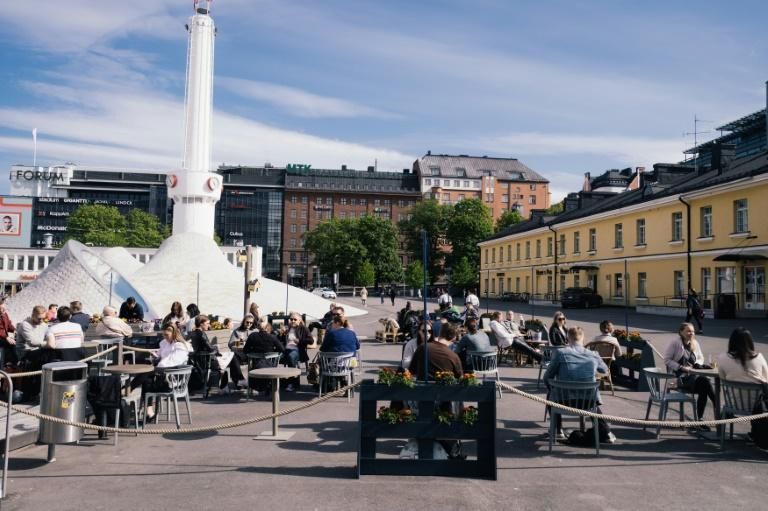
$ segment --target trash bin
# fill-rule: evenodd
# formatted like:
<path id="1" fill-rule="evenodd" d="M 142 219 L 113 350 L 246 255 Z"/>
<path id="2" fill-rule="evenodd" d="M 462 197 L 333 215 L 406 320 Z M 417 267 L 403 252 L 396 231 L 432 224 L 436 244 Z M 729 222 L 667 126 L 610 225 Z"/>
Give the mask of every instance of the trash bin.
<path id="1" fill-rule="evenodd" d="M 87 391 L 87 364 L 82 362 L 55 362 L 42 365 L 42 375 L 40 405 L 40 413 L 73 422 L 84 422 Z M 40 419 L 39 442 L 50 444 L 67 444 L 79 441 L 83 435 L 83 428 L 50 422 Z"/>
<path id="2" fill-rule="evenodd" d="M 715 318 L 720 319 L 735 319 L 736 315 L 736 295 L 732 293 L 722 293 L 717 296 L 717 306 L 715 310 Z"/>

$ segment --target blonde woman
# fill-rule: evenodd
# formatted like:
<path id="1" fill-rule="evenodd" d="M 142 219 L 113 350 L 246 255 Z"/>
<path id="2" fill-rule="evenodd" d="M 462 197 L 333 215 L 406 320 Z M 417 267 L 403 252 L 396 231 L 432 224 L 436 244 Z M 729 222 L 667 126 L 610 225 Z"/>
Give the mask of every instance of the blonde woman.
<path id="1" fill-rule="evenodd" d="M 704 366 L 704 357 L 699 344 L 695 338 L 695 330 L 693 324 L 684 321 L 678 329 L 678 338 L 668 345 L 664 357 L 664 362 L 669 371 L 674 372 L 678 377 L 678 389 L 690 393 L 697 394 L 697 407 L 698 417 L 702 418 L 705 411 L 708 397 L 714 403 L 714 390 L 707 376 L 692 374 L 690 370 Z M 706 426 L 701 426 L 705 431 L 710 429 Z"/>

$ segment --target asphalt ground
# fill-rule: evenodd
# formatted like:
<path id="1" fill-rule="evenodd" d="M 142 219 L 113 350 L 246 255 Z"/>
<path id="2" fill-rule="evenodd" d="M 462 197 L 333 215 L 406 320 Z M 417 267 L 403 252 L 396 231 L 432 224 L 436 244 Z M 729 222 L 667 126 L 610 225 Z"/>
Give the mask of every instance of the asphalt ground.
<path id="1" fill-rule="evenodd" d="M 280 429 L 296 433 L 288 442 L 254 441 L 252 437 L 270 428 L 269 422 L 203 434 L 144 436 L 121 436 L 118 448 L 89 432 L 78 446 L 57 446 L 57 462 L 46 464 L 46 446 L 31 446 L 11 453 L 8 495 L 0 507 L 4 510 L 92 510 L 217 509 L 343 510 L 420 508 L 453 510 L 532 509 L 713 509 L 760 508 L 765 501 L 765 482 L 768 477 L 768 455 L 743 441 L 747 426 L 736 426 L 737 438 L 719 450 L 719 443 L 682 430 L 664 430 L 658 441 L 653 431 L 615 425 L 616 445 L 603 445 L 597 458 L 593 449 L 556 445 L 551 455 L 548 451 L 543 405 L 507 393 L 497 403 L 498 481 L 437 477 L 365 476 L 355 480 L 358 406 L 340 397 L 282 418 Z M 272 404 L 264 399 L 246 402 L 243 396 L 215 395 L 204 402 L 196 395 L 192 400 L 195 427 L 270 413 Z M 740 323 L 752 328 L 762 349 L 768 332 L 766 320 L 737 321 L 709 320 L 704 325 L 705 336 L 699 336 L 706 354 L 723 352 L 729 332 Z M 629 314 L 630 329 L 642 331 L 661 351 L 673 337 L 681 318 Z M 615 396 L 603 391 L 604 412 L 627 417 L 643 417 L 648 394 L 617 389 Z M 366 377 L 374 378 L 378 367 L 397 363 L 402 346 L 365 342 L 362 352 Z M 623 326 L 624 310 L 605 308 L 590 310 L 567 310 L 569 323 L 584 326 L 588 336 L 596 334 L 598 321 L 606 317 Z M 369 298 L 369 316 L 352 319 L 358 333 L 372 336 L 379 318 L 396 313 L 405 303 L 399 298 L 395 307 Z M 536 393 L 537 368 L 501 366 L 503 382 Z M 304 403 L 315 397 L 305 380 L 300 392 L 283 394 L 283 407 Z M 382 446 L 383 451 L 395 456 L 404 442 L 393 441 Z M 555 309 L 537 308 L 536 316 L 550 319 Z M 527 306 L 515 304 L 518 311 L 530 316 Z M 359 305 L 358 299 L 344 298 L 339 301 Z M 711 405 L 705 418 L 712 418 Z"/>

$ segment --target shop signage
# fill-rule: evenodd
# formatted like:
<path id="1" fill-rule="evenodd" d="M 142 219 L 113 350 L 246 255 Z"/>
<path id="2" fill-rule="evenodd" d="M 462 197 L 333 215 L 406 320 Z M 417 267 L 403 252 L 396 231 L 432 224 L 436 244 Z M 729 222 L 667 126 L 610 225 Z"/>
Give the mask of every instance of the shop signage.
<path id="1" fill-rule="evenodd" d="M 54 182 L 65 181 L 68 177 L 66 171 L 44 170 L 43 171 L 37 170 L 22 170 L 20 169 L 15 172 L 16 179 L 20 180 L 22 179 L 28 181 L 50 181 Z"/>
<path id="2" fill-rule="evenodd" d="M 287 164 L 286 166 L 286 170 L 309 170 L 311 169 L 311 165 L 307 164 Z"/>

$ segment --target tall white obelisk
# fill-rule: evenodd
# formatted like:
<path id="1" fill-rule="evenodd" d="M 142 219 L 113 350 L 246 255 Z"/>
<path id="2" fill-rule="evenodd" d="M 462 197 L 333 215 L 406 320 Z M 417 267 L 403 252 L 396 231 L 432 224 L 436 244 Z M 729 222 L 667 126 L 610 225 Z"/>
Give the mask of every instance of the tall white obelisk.
<path id="1" fill-rule="evenodd" d="M 195 14 L 189 19 L 188 28 L 189 33 L 187 63 L 185 103 L 185 139 L 183 164 L 180 171 L 170 172 L 167 176 L 168 195 L 174 201 L 173 220 L 173 234 L 195 232 L 212 238 L 214 230 L 215 204 L 221 198 L 222 176 L 211 172 L 213 72 L 215 25 L 209 13 L 210 1 L 205 2 L 206 7 L 199 7 L 201 0 L 196 0 L 194 4 Z"/>

